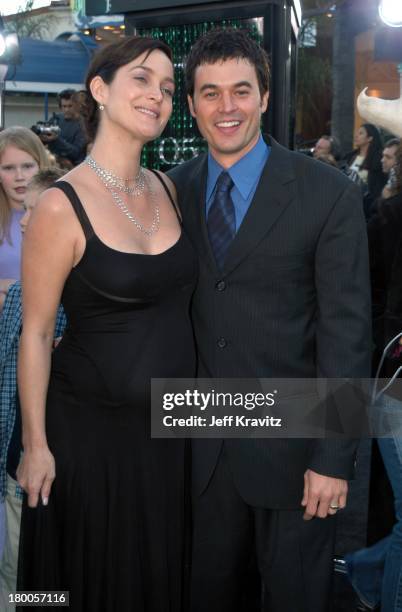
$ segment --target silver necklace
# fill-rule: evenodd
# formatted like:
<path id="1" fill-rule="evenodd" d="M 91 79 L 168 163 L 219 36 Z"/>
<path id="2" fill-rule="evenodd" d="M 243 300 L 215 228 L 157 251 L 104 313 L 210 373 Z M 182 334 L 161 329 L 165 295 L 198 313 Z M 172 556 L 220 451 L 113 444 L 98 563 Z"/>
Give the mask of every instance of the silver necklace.
<path id="1" fill-rule="evenodd" d="M 154 215 L 152 223 L 149 228 L 144 227 L 132 214 L 122 200 L 118 193 L 114 191 L 109 187 L 107 187 L 111 194 L 113 199 L 116 204 L 120 209 L 135 226 L 137 229 L 149 237 L 151 236 L 159 230 L 160 220 L 160 216 L 159 207 L 155 203 L 155 195 L 153 191 L 152 192 L 149 186 L 148 187 L 151 198 L 154 200 Z"/>
<path id="2" fill-rule="evenodd" d="M 145 185 L 147 185 L 150 196 L 153 202 L 154 214 L 151 226 L 147 228 L 139 221 L 133 215 L 115 189 L 114 185 L 110 182 L 107 176 L 108 171 L 106 171 L 95 162 L 92 157 L 88 156 L 85 161 L 91 169 L 95 172 L 111 195 L 113 199 L 113 201 L 118 207 L 134 225 L 139 231 L 149 237 L 151 236 L 159 230 L 160 220 L 160 213 L 158 205 L 156 203 L 156 193 L 151 189 L 150 182 L 145 177 L 145 172 L 141 169 L 144 183 L 143 192 L 145 189 Z M 124 190 L 120 190 L 123 191 L 128 192 Z"/>
<path id="3" fill-rule="evenodd" d="M 101 167 L 90 154 L 85 158 L 85 162 L 97 175 L 102 181 L 107 186 L 135 197 L 139 197 L 144 193 L 145 187 L 145 173 L 142 167 L 140 166 L 138 173 L 133 179 L 125 179 L 116 175 L 109 170 Z M 133 180 L 134 182 L 134 187 L 129 187 L 127 183 Z"/>

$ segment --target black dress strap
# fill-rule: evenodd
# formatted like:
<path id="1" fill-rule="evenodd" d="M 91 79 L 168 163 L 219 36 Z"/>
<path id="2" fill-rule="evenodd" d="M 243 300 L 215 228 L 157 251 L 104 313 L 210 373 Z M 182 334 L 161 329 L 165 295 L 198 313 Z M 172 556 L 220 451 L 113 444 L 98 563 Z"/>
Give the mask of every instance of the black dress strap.
<path id="1" fill-rule="evenodd" d="M 84 208 L 75 190 L 71 184 L 67 181 L 59 180 L 53 184 L 53 187 L 58 188 L 64 193 L 70 202 L 74 210 L 83 230 L 85 237 L 87 240 L 93 236 L 95 232 Z"/>
<path id="2" fill-rule="evenodd" d="M 182 222 L 182 218 L 181 218 L 179 210 L 167 185 L 159 172 L 153 169 L 149 170 L 158 178 L 167 194 L 170 201 L 171 202 L 177 217 L 180 224 L 181 226 Z"/>

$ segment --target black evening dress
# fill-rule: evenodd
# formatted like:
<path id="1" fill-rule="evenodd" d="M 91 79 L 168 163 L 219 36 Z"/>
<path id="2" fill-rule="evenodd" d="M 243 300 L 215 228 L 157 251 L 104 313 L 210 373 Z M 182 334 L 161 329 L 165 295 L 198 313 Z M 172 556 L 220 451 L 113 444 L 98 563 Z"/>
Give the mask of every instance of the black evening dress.
<path id="1" fill-rule="evenodd" d="M 197 262 L 190 243 L 183 230 L 177 242 L 169 249 L 157 255 L 128 254 L 109 248 L 97 237 L 77 195 L 69 183 L 60 181 L 55 185 L 67 195 L 87 236 L 85 253 L 66 281 L 62 297 L 68 323 L 65 335 L 53 354 L 46 414 L 46 428 L 49 447 L 55 458 L 56 476 L 47 507 L 28 508 L 25 498 L 22 512 L 18 589 L 44 592 L 54 590 L 70 591 L 70 612 L 184 612 L 186 529 L 186 455 L 184 439 L 150 439 L 150 377 L 194 377 L 195 355 L 189 305 L 197 274 Z"/>

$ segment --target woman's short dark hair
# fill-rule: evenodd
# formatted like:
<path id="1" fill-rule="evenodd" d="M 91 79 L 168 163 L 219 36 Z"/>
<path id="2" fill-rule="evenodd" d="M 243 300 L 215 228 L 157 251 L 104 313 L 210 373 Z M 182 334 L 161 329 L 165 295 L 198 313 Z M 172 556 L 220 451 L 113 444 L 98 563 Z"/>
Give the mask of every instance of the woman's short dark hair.
<path id="1" fill-rule="evenodd" d="M 265 50 L 252 39 L 247 31 L 243 29 L 228 28 L 224 29 L 216 28 L 211 30 L 197 40 L 191 49 L 185 64 L 185 81 L 187 94 L 193 97 L 194 89 L 195 72 L 198 66 L 205 64 L 211 64 L 232 59 L 244 59 L 254 66 L 256 72 L 261 96 L 265 94 L 269 89 L 270 68 L 268 56 Z"/>
<path id="2" fill-rule="evenodd" d="M 90 90 L 90 83 L 96 76 L 100 76 L 106 84 L 111 84 L 118 69 L 126 65 L 140 56 L 145 53 L 147 58 L 154 50 L 160 50 L 172 61 L 172 52 L 169 46 L 163 41 L 149 37 L 131 36 L 105 46 L 100 49 L 94 56 L 88 70 L 85 83 L 88 94 L 88 115 L 85 120 L 87 134 L 90 141 L 95 138 L 99 122 L 99 115 L 98 104 L 93 97 Z"/>

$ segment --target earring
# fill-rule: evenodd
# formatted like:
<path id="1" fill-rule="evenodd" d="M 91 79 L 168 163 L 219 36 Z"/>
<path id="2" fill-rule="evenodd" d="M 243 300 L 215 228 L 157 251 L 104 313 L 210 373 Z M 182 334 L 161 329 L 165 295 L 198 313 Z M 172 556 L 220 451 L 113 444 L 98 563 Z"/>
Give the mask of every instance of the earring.
<path id="1" fill-rule="evenodd" d="M 98 108 L 99 108 L 100 111 L 103 111 L 105 107 L 104 106 L 103 104 L 99 104 Z"/>

